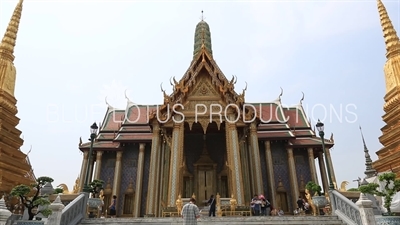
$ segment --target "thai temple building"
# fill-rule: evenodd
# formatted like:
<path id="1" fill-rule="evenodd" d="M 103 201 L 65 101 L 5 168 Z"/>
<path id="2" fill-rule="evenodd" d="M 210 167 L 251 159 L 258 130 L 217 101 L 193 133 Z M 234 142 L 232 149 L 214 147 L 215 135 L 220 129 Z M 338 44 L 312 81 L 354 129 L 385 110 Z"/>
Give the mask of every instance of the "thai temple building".
<path id="1" fill-rule="evenodd" d="M 187 198 L 194 196 L 199 204 L 217 192 L 222 198 L 235 198 L 239 206 L 249 206 L 253 194 L 263 194 L 269 198 L 274 206 L 279 207 L 289 213 L 295 208 L 297 197 L 304 196 L 305 186 L 308 181 L 319 182 L 317 177 L 321 177 L 324 190 L 328 191 L 328 182 L 323 158 L 322 141 L 315 133 L 309 120 L 302 107 L 303 98 L 298 105 L 288 108 L 282 106 L 281 100 L 282 92 L 276 100 L 257 103 L 248 102 L 245 98 L 246 87 L 238 92 L 235 88 L 237 77 L 226 77 L 215 61 L 212 47 L 210 26 L 202 19 L 195 28 L 193 58 L 189 67 L 180 79 L 171 78 L 172 93 L 167 93 L 161 88 L 162 105 L 136 105 L 127 98 L 127 107 L 121 110 L 109 106 L 93 145 L 93 154 L 89 163 L 90 143 L 79 143 L 79 149 L 84 152 L 79 187 L 83 188 L 88 162 L 90 180 L 99 179 L 105 181 L 105 205 L 109 206 L 112 195 L 117 195 L 119 216 L 135 217 L 148 216 L 161 216 L 163 207 L 174 207 L 178 197 Z M 333 183 L 337 183 L 329 150 L 334 144 L 332 139 L 324 141 L 327 151 L 326 157 L 331 167 Z M 316 171 L 316 162 L 322 170 Z"/>
<path id="2" fill-rule="evenodd" d="M 31 184 L 35 179 L 27 154 L 23 153 L 20 148 L 23 144 L 23 141 L 21 137 L 21 131 L 16 128 L 19 123 L 19 119 L 16 115 L 18 111 L 16 105 L 17 101 L 14 94 L 15 93 L 16 77 L 16 69 L 14 65 L 14 50 L 16 42 L 17 33 L 21 16 L 22 6 L 22 0 L 17 5 L 12 16 L 0 45 L 0 194 L 9 193 L 13 187 L 19 184 Z"/>
<path id="3" fill-rule="evenodd" d="M 397 174 L 397 177 L 400 177 L 400 111 L 399 103 L 400 97 L 400 43 L 399 38 L 389 17 L 385 7 L 382 2 L 378 0 L 378 7 L 386 48 L 386 56 L 387 60 L 384 66 L 384 71 L 386 86 L 386 93 L 384 97 L 385 102 L 383 108 L 385 113 L 382 118 L 385 123 L 385 126 L 381 128 L 382 134 L 379 139 L 383 147 L 375 153 L 378 155 L 378 160 L 374 161 L 372 167 L 378 172 L 392 171 Z"/>

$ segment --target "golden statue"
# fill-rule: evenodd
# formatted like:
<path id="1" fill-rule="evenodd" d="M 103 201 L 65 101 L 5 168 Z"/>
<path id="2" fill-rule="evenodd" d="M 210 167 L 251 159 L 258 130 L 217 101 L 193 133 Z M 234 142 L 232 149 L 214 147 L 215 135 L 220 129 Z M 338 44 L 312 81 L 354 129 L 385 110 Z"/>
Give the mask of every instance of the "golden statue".
<path id="1" fill-rule="evenodd" d="M 218 192 L 216 195 L 216 201 L 217 213 L 217 217 L 222 217 L 222 211 L 221 206 L 220 195 Z"/>
<path id="2" fill-rule="evenodd" d="M 196 199 L 196 195 L 193 193 L 191 197 L 194 199 Z"/>
<path id="3" fill-rule="evenodd" d="M 60 184 L 56 187 L 58 188 L 60 188 L 64 191 L 61 193 L 65 194 L 69 194 L 69 192 L 68 188 L 66 184 L 62 183 L 63 184 Z"/>
<path id="4" fill-rule="evenodd" d="M 305 196 L 310 207 L 313 215 L 316 216 L 318 212 L 319 215 L 319 210 L 317 210 L 317 209 L 313 202 L 312 197 L 308 189 L 305 189 Z"/>
<path id="5" fill-rule="evenodd" d="M 176 205 L 178 214 L 178 216 L 181 215 L 181 212 L 183 204 L 181 197 L 181 193 L 180 195 L 179 193 L 178 198 L 176 201 Z"/>
<path id="6" fill-rule="evenodd" d="M 102 188 L 99 193 L 99 197 L 104 203 L 104 191 Z"/>
<path id="7" fill-rule="evenodd" d="M 78 176 L 76 180 L 75 179 L 75 184 L 74 184 L 72 193 L 77 194 L 75 193 L 79 193 L 79 189 L 80 189 L 79 185 L 80 179 Z"/>
<path id="8" fill-rule="evenodd" d="M 233 215 L 235 211 L 237 204 L 236 198 L 235 200 L 233 193 L 231 196 L 230 202 L 231 214 L 232 215 Z"/>
<path id="9" fill-rule="evenodd" d="M 346 186 L 350 183 L 347 181 L 343 181 L 340 186 L 340 190 L 338 191 L 346 192 L 344 191 L 348 191 L 347 190 Z"/>

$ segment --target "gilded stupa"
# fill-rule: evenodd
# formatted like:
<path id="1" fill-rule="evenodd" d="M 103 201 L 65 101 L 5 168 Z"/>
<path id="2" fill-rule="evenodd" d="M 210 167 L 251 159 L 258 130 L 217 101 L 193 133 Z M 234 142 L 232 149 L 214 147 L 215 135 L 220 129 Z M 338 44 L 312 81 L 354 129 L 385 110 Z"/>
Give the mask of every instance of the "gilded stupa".
<path id="1" fill-rule="evenodd" d="M 23 141 L 20 136 L 22 132 L 15 127 L 19 124 L 19 119 L 16 115 L 18 111 L 16 105 L 17 101 L 14 95 L 16 80 L 16 69 L 14 65 L 14 50 L 16 43 L 16 39 L 21 16 L 23 0 L 20 0 L 15 9 L 12 16 L 0 45 L 0 193 L 9 193 L 14 186 L 20 184 L 30 184 L 35 178 L 27 155 L 20 150 L 23 143 Z"/>
<path id="2" fill-rule="evenodd" d="M 379 137 L 380 143 L 384 146 L 377 152 L 378 158 L 373 164 L 373 168 L 379 172 L 394 171 L 400 178 L 400 109 L 399 105 L 400 101 L 400 43 L 399 38 L 389 17 L 386 9 L 381 0 L 378 0 L 378 9 L 386 47 L 386 56 L 387 60 L 384 66 L 384 70 L 386 86 L 386 93 L 384 97 L 384 111 L 383 120 L 386 124 L 381 128 L 382 134 L 380 138 Z"/>

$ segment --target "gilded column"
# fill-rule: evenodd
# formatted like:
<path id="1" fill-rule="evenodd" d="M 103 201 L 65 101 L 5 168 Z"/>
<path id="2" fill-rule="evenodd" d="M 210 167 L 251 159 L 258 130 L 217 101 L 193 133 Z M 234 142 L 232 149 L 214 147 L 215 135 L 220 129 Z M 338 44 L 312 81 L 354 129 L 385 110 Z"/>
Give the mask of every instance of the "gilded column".
<path id="1" fill-rule="evenodd" d="M 249 165 L 248 154 L 246 146 L 247 145 L 245 140 L 244 140 L 240 142 L 241 149 L 241 155 L 242 169 L 242 173 L 245 174 L 249 174 Z M 251 179 L 250 176 L 243 176 L 244 192 L 245 204 L 249 203 L 252 198 L 252 194 L 255 193 L 251 191 L 250 183 Z"/>
<path id="2" fill-rule="evenodd" d="M 330 148 L 327 148 L 326 151 L 326 156 L 329 163 L 329 166 L 331 175 L 331 179 L 336 189 L 337 184 L 336 179 L 336 178 L 335 174 L 332 160 L 330 152 Z"/>
<path id="3" fill-rule="evenodd" d="M 140 143 L 139 148 L 139 153 L 137 163 L 138 161 L 137 168 L 136 183 L 135 196 L 134 203 L 135 201 L 134 207 L 134 211 L 133 216 L 136 217 L 140 217 L 140 209 L 142 193 L 143 181 L 143 177 L 144 159 L 145 149 L 145 145 L 144 143 Z"/>
<path id="4" fill-rule="evenodd" d="M 86 171 L 88 160 L 89 153 L 88 151 L 84 151 L 83 154 L 83 158 L 82 162 L 80 175 L 79 180 L 79 192 L 81 192 L 83 188 L 85 180 L 86 180 Z"/>
<path id="5" fill-rule="evenodd" d="M 122 161 L 122 156 L 123 152 L 121 151 L 117 151 L 116 154 L 116 161 L 114 175 L 113 187 L 112 194 L 117 196 L 118 197 L 119 197 L 121 180 L 121 176 L 122 164 L 121 159 Z M 117 211 L 118 213 L 118 208 Z"/>
<path id="6" fill-rule="evenodd" d="M 270 196 L 271 204 L 276 206 L 277 205 L 276 198 L 276 192 L 275 181 L 274 172 L 272 155 L 270 142 L 271 141 L 267 140 L 264 142 L 265 148 L 266 161 L 267 169 L 267 174 L 270 192 Z"/>
<path id="7" fill-rule="evenodd" d="M 314 148 L 310 147 L 308 149 L 309 166 L 310 168 L 311 178 L 314 183 L 318 184 L 318 179 L 316 170 L 314 154 L 313 149 Z"/>
<path id="8" fill-rule="evenodd" d="M 159 199 L 156 199 L 156 189 L 158 188 L 157 179 L 157 157 L 159 152 L 160 136 L 160 129 L 159 124 L 157 120 L 154 120 L 153 125 L 152 146 L 151 145 L 150 167 L 148 185 L 147 199 L 146 214 L 149 215 L 155 215 L 155 203 L 159 202 Z"/>
<path id="9" fill-rule="evenodd" d="M 322 180 L 323 185 L 323 189 L 325 193 L 328 193 L 329 186 L 328 183 L 326 167 L 325 162 L 324 164 L 323 153 L 321 152 L 319 152 L 318 157 L 320 172 Z"/>
<path id="10" fill-rule="evenodd" d="M 288 148 L 287 150 L 288 154 L 288 158 L 289 172 L 291 186 L 292 196 L 292 206 L 296 207 L 297 205 L 297 198 L 298 198 L 300 194 L 298 186 L 299 186 L 297 179 L 296 169 L 295 162 L 293 154 L 293 150 L 292 148 Z"/>
<path id="11" fill-rule="evenodd" d="M 184 131 L 183 122 L 175 122 L 174 125 L 172 137 L 171 152 L 170 177 L 169 182 L 168 193 L 168 206 L 175 206 L 175 202 L 177 198 L 180 191 L 180 177 L 181 169 L 182 165 L 181 158 L 183 143 L 183 133 Z M 177 118 L 177 121 L 180 121 L 181 118 Z"/>
<path id="12" fill-rule="evenodd" d="M 160 168 L 159 175 L 160 173 L 159 182 L 159 194 L 160 204 L 157 204 L 160 206 L 161 204 L 161 207 L 159 207 L 158 212 L 157 210 L 159 216 L 162 215 L 162 205 L 164 201 L 164 193 L 165 171 L 164 173 L 165 167 L 165 148 L 166 143 L 161 138 L 160 142 L 161 146 L 160 159 Z"/>
<path id="13" fill-rule="evenodd" d="M 252 165 L 251 164 L 253 163 L 251 159 L 251 151 L 252 147 L 250 143 L 250 137 L 249 137 L 245 140 L 247 140 L 246 149 L 247 154 L 248 152 L 248 158 L 247 158 L 250 164 L 249 171 L 250 181 L 254 180 L 255 178 L 254 170 L 252 169 L 251 168 Z M 256 194 L 255 186 L 253 182 L 252 182 L 249 183 L 251 192 L 251 198 L 253 198 L 253 195 Z"/>
<path id="14" fill-rule="evenodd" d="M 249 168 L 254 171 L 253 173 L 255 176 L 253 180 L 251 181 L 254 183 L 255 189 L 255 193 L 258 194 L 264 194 L 262 177 L 261 168 L 258 139 L 256 125 L 254 122 L 250 124 L 250 132 L 251 152 L 251 156 L 252 166 Z"/>
<path id="15" fill-rule="evenodd" d="M 96 163 L 95 172 L 94 179 L 95 179 L 99 180 L 100 178 L 101 173 L 102 157 L 103 151 L 97 151 L 96 158 Z"/>
<path id="16" fill-rule="evenodd" d="M 232 192 L 237 201 L 237 205 L 244 205 L 245 203 L 244 199 L 243 186 L 242 175 L 242 171 L 239 148 L 239 142 L 237 130 L 235 123 L 231 122 L 227 121 L 227 128 L 226 128 L 228 135 L 227 139 L 229 144 L 227 146 L 230 151 L 231 161 L 229 165 L 232 172 L 231 174 L 232 184 L 231 189 L 232 187 Z M 235 115 L 229 114 L 229 121 L 235 121 Z"/>

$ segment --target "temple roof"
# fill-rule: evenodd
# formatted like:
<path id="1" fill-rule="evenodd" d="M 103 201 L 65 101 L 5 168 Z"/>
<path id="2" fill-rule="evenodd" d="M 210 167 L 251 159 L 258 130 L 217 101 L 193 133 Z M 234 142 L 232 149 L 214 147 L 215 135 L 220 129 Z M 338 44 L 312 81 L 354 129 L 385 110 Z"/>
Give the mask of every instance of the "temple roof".
<path id="1" fill-rule="evenodd" d="M 305 113 L 302 104 L 304 98 L 304 94 L 299 104 L 291 107 L 283 107 L 281 101 L 282 91 L 277 99 L 271 102 L 249 103 L 245 101 L 245 92 L 247 89 L 247 84 L 240 95 L 235 90 L 235 86 L 237 79 L 234 75 L 229 81 L 216 63 L 212 55 L 211 34 L 209 25 L 202 19 L 196 26 L 194 42 L 194 54 L 193 59 L 188 69 L 178 82 L 172 77 L 170 82 L 173 87 L 173 92 L 169 95 L 161 88 L 164 99 L 164 103 L 159 105 L 139 105 L 135 104 L 128 99 L 125 110 L 118 110 L 108 106 L 102 125 L 100 127 L 98 136 L 93 148 L 116 149 L 120 148 L 119 142 L 152 142 L 152 122 L 163 121 L 163 116 L 168 113 L 173 113 L 168 106 L 175 104 L 186 104 L 194 99 L 189 97 L 207 97 L 196 89 L 203 87 L 206 89 L 212 87 L 216 97 L 221 99 L 218 101 L 227 104 L 236 104 L 239 108 L 240 114 L 247 118 L 249 111 L 254 114 L 258 125 L 258 138 L 261 140 L 289 140 L 288 144 L 297 147 L 305 146 L 310 147 L 317 146 L 321 147 L 321 139 L 317 138 Z M 80 144 L 80 150 L 87 149 L 90 145 L 90 143 Z M 333 141 L 326 140 L 326 146 L 333 146 Z M 248 123 L 252 122 L 241 118 L 241 123 Z M 205 87 L 204 76 L 208 83 Z M 166 121 L 171 122 L 170 117 Z"/>
<path id="2" fill-rule="evenodd" d="M 203 44 L 204 44 L 204 46 L 210 55 L 212 55 L 212 51 L 211 36 L 210 28 L 208 24 L 203 20 L 201 20 L 197 25 L 196 27 L 194 41 L 194 50 L 193 55 L 195 56 L 199 53 L 201 49 Z"/>

